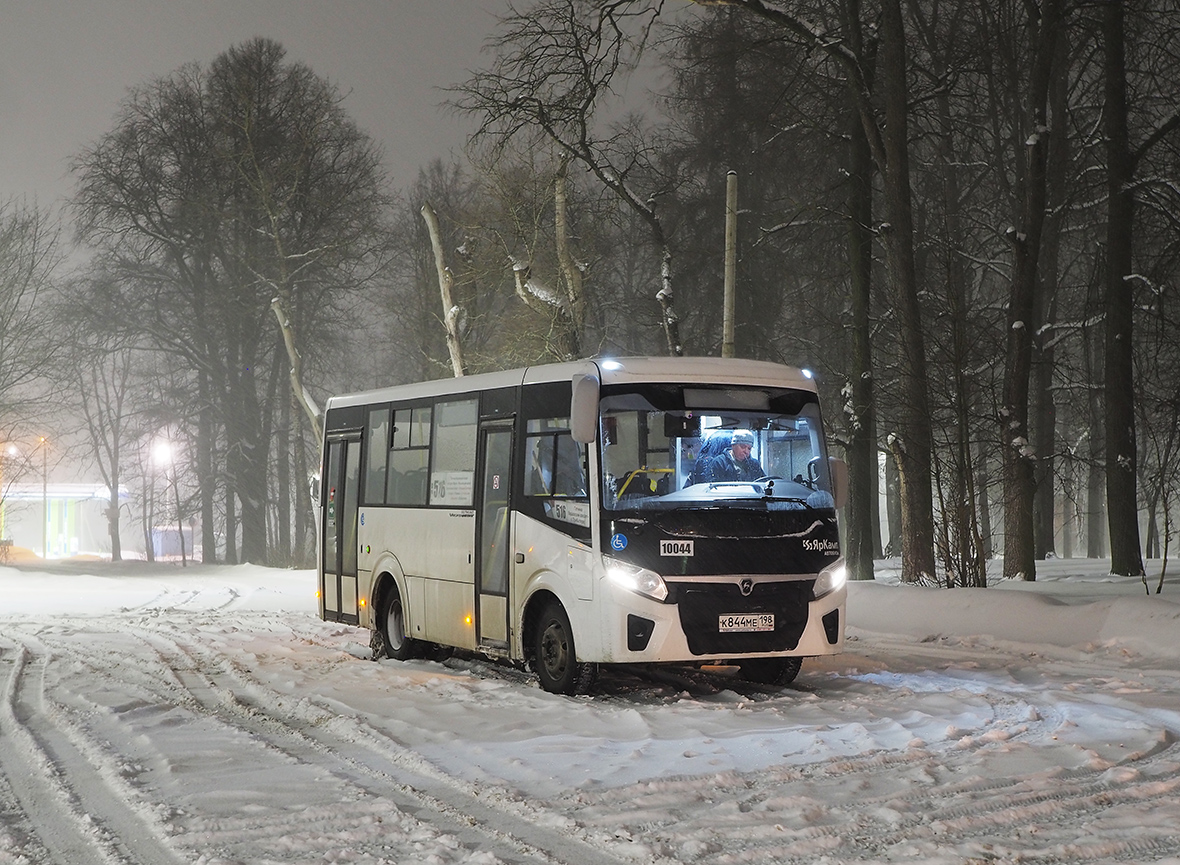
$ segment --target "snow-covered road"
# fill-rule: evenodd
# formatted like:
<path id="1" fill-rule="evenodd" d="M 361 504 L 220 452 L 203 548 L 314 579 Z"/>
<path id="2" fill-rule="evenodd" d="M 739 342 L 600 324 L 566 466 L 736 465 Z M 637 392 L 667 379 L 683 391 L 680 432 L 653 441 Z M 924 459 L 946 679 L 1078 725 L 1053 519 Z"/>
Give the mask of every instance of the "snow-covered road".
<path id="1" fill-rule="evenodd" d="M 1037 585 L 957 592 L 873 585 L 852 587 L 848 652 L 806 664 L 794 687 L 767 691 L 686 671 L 610 672 L 591 699 L 545 694 L 526 673 L 474 659 L 371 663 L 362 631 L 318 621 L 313 612 L 313 574 L 252 568 L 131 568 L 118 574 L 97 566 L 93 574 L 0 570 L 0 863 L 240 863 L 299 862 L 481 863 L 1006 862 L 1166 861 L 1180 853 L 1180 604 L 1168 594 L 1149 598 L 1131 581 L 1062 576 Z"/>

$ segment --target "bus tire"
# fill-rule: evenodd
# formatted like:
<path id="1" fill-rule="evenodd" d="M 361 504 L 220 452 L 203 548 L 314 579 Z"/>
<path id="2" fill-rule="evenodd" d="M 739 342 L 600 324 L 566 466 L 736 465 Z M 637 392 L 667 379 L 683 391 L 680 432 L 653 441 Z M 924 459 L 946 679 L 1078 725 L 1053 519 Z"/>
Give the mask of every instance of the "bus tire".
<path id="1" fill-rule="evenodd" d="M 787 657 L 785 658 L 756 658 L 743 661 L 739 663 L 741 678 L 751 682 L 763 684 L 785 686 L 793 682 L 800 671 L 803 658 L 797 657 Z"/>
<path id="2" fill-rule="evenodd" d="M 377 659 L 384 657 L 399 660 L 408 660 L 419 656 L 419 642 L 406 635 L 404 609 L 400 595 L 395 586 L 391 586 L 385 594 L 378 614 L 373 642 L 378 644 L 378 650 L 373 655 Z"/>
<path id="3" fill-rule="evenodd" d="M 567 614 L 559 602 L 551 601 L 546 604 L 537 620 L 533 635 L 533 662 L 542 688 L 551 693 L 567 695 L 585 694 L 592 687 L 597 671 L 597 665 L 578 662 L 572 629 Z"/>

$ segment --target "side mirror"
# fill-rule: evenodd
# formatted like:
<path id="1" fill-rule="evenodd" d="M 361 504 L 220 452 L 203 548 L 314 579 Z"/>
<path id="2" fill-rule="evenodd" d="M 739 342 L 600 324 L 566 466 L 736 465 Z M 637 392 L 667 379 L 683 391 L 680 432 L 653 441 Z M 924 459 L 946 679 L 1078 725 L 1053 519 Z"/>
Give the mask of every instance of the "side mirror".
<path id="1" fill-rule="evenodd" d="M 313 507 L 318 508 L 320 503 L 320 498 L 321 478 L 318 474 L 314 474 L 309 479 L 309 492 Z"/>
<path id="2" fill-rule="evenodd" d="M 577 375 L 572 382 L 571 414 L 570 418 L 572 438 L 576 441 L 585 445 L 595 441 L 597 434 L 599 406 L 599 379 L 593 375 Z"/>
<path id="3" fill-rule="evenodd" d="M 848 495 L 848 467 L 846 462 L 842 459 L 834 457 L 829 457 L 829 470 L 834 501 L 837 508 L 841 508 L 847 503 Z"/>

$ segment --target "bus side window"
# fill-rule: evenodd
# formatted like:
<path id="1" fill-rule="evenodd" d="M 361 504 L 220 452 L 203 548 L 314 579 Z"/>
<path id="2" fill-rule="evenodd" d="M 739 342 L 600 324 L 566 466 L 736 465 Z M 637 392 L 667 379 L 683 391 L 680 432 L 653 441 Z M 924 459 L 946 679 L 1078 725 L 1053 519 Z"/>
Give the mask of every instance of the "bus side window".
<path id="1" fill-rule="evenodd" d="M 393 415 L 393 432 L 390 444 L 388 481 L 386 503 L 399 505 L 425 506 L 427 502 L 430 432 L 432 424 L 432 409 L 429 405 L 410 409 L 397 409 Z"/>
<path id="2" fill-rule="evenodd" d="M 549 495 L 553 490 L 553 474 L 554 438 L 548 435 L 543 436 L 529 436 L 527 440 L 527 452 L 529 456 L 529 466 L 526 472 L 524 490 L 526 496 Z"/>
<path id="3" fill-rule="evenodd" d="M 556 437 L 556 449 L 557 453 L 555 482 L 553 492 L 559 496 L 582 497 L 588 496 L 585 470 L 585 445 L 574 441 L 571 434 L 567 433 Z"/>
<path id="4" fill-rule="evenodd" d="M 571 497 L 584 497 L 588 494 L 585 470 L 585 446 L 574 441 L 570 432 L 528 436 L 526 448 L 530 461 L 525 480 L 525 496 L 551 495 Z"/>
<path id="5" fill-rule="evenodd" d="M 364 461 L 365 469 L 362 501 L 366 504 L 373 504 L 377 505 L 385 503 L 386 483 L 386 470 L 389 441 L 389 425 L 390 411 L 387 406 L 369 410 L 364 447 L 365 448 Z"/>
<path id="6" fill-rule="evenodd" d="M 479 413 L 477 398 L 458 401 L 438 403 L 434 424 L 430 471 L 430 504 L 457 507 L 471 507 L 474 503 L 476 445 Z"/>

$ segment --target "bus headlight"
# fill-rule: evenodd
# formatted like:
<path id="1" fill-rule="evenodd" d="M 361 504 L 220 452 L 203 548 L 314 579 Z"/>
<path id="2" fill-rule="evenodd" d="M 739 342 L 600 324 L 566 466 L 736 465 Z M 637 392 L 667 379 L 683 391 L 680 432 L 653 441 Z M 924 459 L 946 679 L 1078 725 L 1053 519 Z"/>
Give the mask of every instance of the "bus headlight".
<path id="1" fill-rule="evenodd" d="M 668 590 L 661 576 L 651 570 L 605 558 L 606 572 L 611 582 L 620 587 L 658 601 L 662 602 L 668 597 Z"/>
<path id="2" fill-rule="evenodd" d="M 847 569 L 845 563 L 843 559 L 821 570 L 813 588 L 813 599 L 819 599 L 841 588 L 847 580 Z"/>

